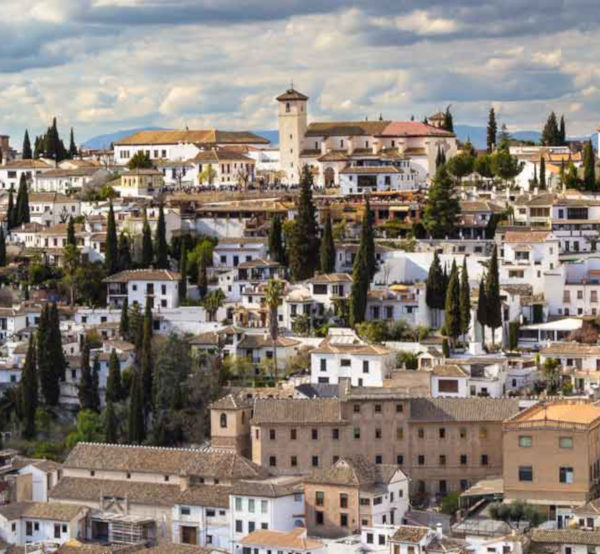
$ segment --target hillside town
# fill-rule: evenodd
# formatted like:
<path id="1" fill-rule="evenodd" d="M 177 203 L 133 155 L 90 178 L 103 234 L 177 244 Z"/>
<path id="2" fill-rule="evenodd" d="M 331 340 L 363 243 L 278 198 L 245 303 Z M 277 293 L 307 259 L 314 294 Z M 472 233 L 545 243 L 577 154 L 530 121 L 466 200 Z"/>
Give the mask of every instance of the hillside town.
<path id="1" fill-rule="evenodd" d="M 254 131 L 203 129 L 140 130 L 98 150 L 84 148 L 53 119 L 44 135 L 0 138 L 0 552 L 61 553 L 386 554 L 591 554 L 600 549 L 600 197 L 600 160 L 591 140 L 569 139 L 566 117 L 550 112 L 538 142 L 515 139 L 489 107 L 485 150 L 457 138 L 451 107 L 418 120 L 319 121 L 312 118 L 310 95 L 291 86 L 269 105 L 278 120 L 278 145 Z"/>

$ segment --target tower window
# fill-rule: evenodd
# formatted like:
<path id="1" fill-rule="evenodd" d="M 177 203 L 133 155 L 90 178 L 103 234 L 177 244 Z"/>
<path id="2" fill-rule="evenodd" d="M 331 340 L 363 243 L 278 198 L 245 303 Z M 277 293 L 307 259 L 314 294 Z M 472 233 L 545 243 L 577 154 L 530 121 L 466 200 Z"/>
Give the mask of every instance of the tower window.
<path id="1" fill-rule="evenodd" d="M 290 104 L 288 101 L 286 104 L 286 113 L 289 113 L 290 111 Z"/>
<path id="2" fill-rule="evenodd" d="M 222 428 L 226 428 L 227 426 L 227 417 L 225 413 L 222 413 L 220 416 L 220 427 Z"/>

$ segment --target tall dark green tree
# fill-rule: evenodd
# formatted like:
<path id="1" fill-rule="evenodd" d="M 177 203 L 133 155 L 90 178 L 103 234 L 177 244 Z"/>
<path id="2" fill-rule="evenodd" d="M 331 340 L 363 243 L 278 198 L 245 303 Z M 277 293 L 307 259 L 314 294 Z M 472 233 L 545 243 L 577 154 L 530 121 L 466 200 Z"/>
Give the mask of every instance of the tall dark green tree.
<path id="1" fill-rule="evenodd" d="M 180 252 L 179 269 L 181 276 L 179 282 L 179 289 L 178 289 L 180 301 L 184 301 L 187 297 L 187 244 L 185 240 L 181 240 Z"/>
<path id="2" fill-rule="evenodd" d="M 298 202 L 298 214 L 295 221 L 293 233 L 290 238 L 292 242 L 290 250 L 291 255 L 289 261 L 290 269 L 295 280 L 303 280 L 312 277 L 319 264 L 319 260 L 316 254 L 319 250 L 318 226 L 316 219 L 316 211 L 313 200 L 313 176 L 308 165 L 303 165 L 300 181 L 300 192 Z"/>
<path id="3" fill-rule="evenodd" d="M 119 330 L 119 335 L 125 340 L 129 340 L 129 332 L 130 328 L 129 323 L 129 316 L 128 301 L 127 297 L 125 297 L 121 308 L 121 312 Z"/>
<path id="4" fill-rule="evenodd" d="M 122 231 L 119 235 L 118 244 L 118 270 L 121 271 L 131 269 L 132 265 L 132 257 L 130 247 L 130 243 L 129 239 L 126 234 Z"/>
<path id="5" fill-rule="evenodd" d="M 485 345 L 485 329 L 487 318 L 487 312 L 486 285 L 486 277 L 484 273 L 480 281 L 478 294 L 477 313 L 477 320 L 481 326 L 482 340 L 482 345 Z"/>
<path id="6" fill-rule="evenodd" d="M 119 358 L 115 349 L 113 348 L 110 355 L 106 389 L 106 400 L 116 403 L 123 399 L 123 394 L 121 380 L 121 374 Z"/>
<path id="7" fill-rule="evenodd" d="M 489 113 L 487 127 L 487 137 L 486 141 L 487 145 L 487 152 L 490 153 L 494 151 L 497 141 L 497 136 L 498 130 L 494 107 L 491 107 Z"/>
<path id="8" fill-rule="evenodd" d="M 350 325 L 354 327 L 359 323 L 363 322 L 365 317 L 371 278 L 368 261 L 369 223 L 367 215 L 363 216 L 361 236 L 358 252 L 354 261 L 351 290 L 349 313 Z"/>
<path id="9" fill-rule="evenodd" d="M 587 141 L 585 144 L 583 154 L 583 164 L 584 170 L 583 185 L 585 190 L 594 192 L 598 189 L 596 180 L 595 167 L 595 157 L 591 141 Z"/>
<path id="10" fill-rule="evenodd" d="M 367 265 L 369 272 L 369 279 L 371 281 L 377 270 L 377 266 L 375 246 L 374 227 L 374 218 L 372 210 L 370 208 L 370 201 L 368 195 L 365 200 L 365 205 L 363 219 L 366 223 L 366 229 L 363 225 L 363 233 L 365 233 L 364 240 Z M 364 239 L 361 235 L 361 241 Z"/>
<path id="11" fill-rule="evenodd" d="M 118 419 L 115 412 L 113 403 L 111 400 L 107 400 L 103 418 L 104 442 L 108 444 L 118 444 Z"/>
<path id="12" fill-rule="evenodd" d="M 47 353 L 48 351 L 53 364 L 53 371 L 57 380 L 65 380 L 66 364 L 66 360 L 63 348 L 62 340 L 62 336 L 60 328 L 60 316 L 57 304 L 52 302 L 49 309 L 49 323 L 48 344 Z"/>
<path id="13" fill-rule="evenodd" d="M 68 156 L 68 152 L 65 148 L 63 141 L 60 138 L 57 126 L 57 121 L 54 117 L 52 123 L 46 133 L 42 138 L 41 145 L 44 157 L 59 162 L 67 158 Z"/>
<path id="14" fill-rule="evenodd" d="M 9 191 L 8 203 L 7 208 L 7 228 L 9 232 L 12 228 L 16 226 L 16 207 L 14 201 L 14 190 L 12 184 Z"/>
<path id="15" fill-rule="evenodd" d="M 95 411 L 95 403 L 94 380 L 91 366 L 90 365 L 90 347 L 87 339 L 84 339 L 81 355 L 81 374 L 79 388 L 79 397 L 80 405 L 82 410 L 90 410 Z"/>
<path id="16" fill-rule="evenodd" d="M 128 422 L 128 443 L 133 444 L 141 444 L 144 440 L 146 435 L 144 401 L 143 382 L 140 369 L 135 368 L 132 376 L 129 397 Z"/>
<path id="17" fill-rule="evenodd" d="M 168 245 L 166 237 L 166 225 L 163 205 L 161 204 L 159 208 L 159 214 L 157 223 L 155 244 L 156 252 L 156 267 L 160 269 L 169 269 L 168 250 Z"/>
<path id="18" fill-rule="evenodd" d="M 450 110 L 450 106 L 448 106 L 445 111 L 444 116 L 443 128 L 447 131 L 454 133 L 453 118 L 451 111 Z"/>
<path id="19" fill-rule="evenodd" d="M 69 150 L 68 154 L 71 159 L 75 158 L 78 154 L 77 146 L 76 146 L 74 137 L 74 133 L 73 128 L 71 128 L 70 135 L 70 141 Z"/>
<path id="20" fill-rule="evenodd" d="M 34 439 L 36 435 L 36 412 L 38 405 L 38 379 L 36 367 L 36 349 L 33 335 L 29 339 L 29 344 L 21 376 L 20 389 L 20 402 L 23 421 L 22 434 L 25 439 Z"/>
<path id="21" fill-rule="evenodd" d="M 495 245 L 492 254 L 486 280 L 486 287 L 485 294 L 487 310 L 486 319 L 486 325 L 492 329 L 492 343 L 494 343 L 495 330 L 502 325 L 502 305 L 500 295 L 499 272 L 498 265 L 497 248 Z"/>
<path id="22" fill-rule="evenodd" d="M 542 153 L 540 161 L 539 180 L 539 186 L 540 190 L 545 190 L 547 186 L 546 175 L 546 167 L 545 158 L 543 154 Z"/>
<path id="23" fill-rule="evenodd" d="M 33 155 L 31 145 L 29 134 L 27 128 L 25 131 L 22 150 L 22 159 L 27 160 L 28 160 L 32 159 Z"/>
<path id="24" fill-rule="evenodd" d="M 559 135 L 560 141 L 562 146 L 566 145 L 566 131 L 564 115 L 561 115 L 559 127 Z"/>
<path id="25" fill-rule="evenodd" d="M 268 245 L 269 255 L 272 260 L 284 264 L 285 262 L 285 250 L 283 242 L 282 225 L 281 218 L 277 213 L 271 220 L 268 238 Z"/>
<path id="26" fill-rule="evenodd" d="M 4 231 L 3 227 L 0 226 L 0 267 L 4 267 L 5 266 L 7 262 L 6 253 L 6 243 Z"/>
<path id="27" fill-rule="evenodd" d="M 455 348 L 457 339 L 461 333 L 460 289 L 459 275 L 455 260 L 451 269 L 448 287 L 446 291 L 445 308 L 445 321 L 444 328 L 450 344 L 451 348 Z"/>
<path id="28" fill-rule="evenodd" d="M 67 245 L 71 245 L 77 247 L 77 243 L 75 231 L 75 225 L 73 217 L 71 216 L 68 221 L 67 228 Z"/>
<path id="29" fill-rule="evenodd" d="M 19 226 L 25 223 L 30 223 L 30 211 L 27 181 L 24 173 L 21 174 L 19 187 L 17 195 L 16 205 L 15 209 L 16 213 L 15 218 L 15 226 Z"/>
<path id="30" fill-rule="evenodd" d="M 143 338 L 141 354 L 141 367 L 142 375 L 143 397 L 145 409 L 148 411 L 152 405 L 153 395 L 153 375 L 152 352 L 152 333 L 153 321 L 151 305 L 148 300 L 146 304 L 143 325 Z"/>
<path id="31" fill-rule="evenodd" d="M 460 277 L 460 295 L 459 299 L 460 303 L 460 325 L 461 335 L 465 336 L 469 333 L 471 318 L 471 294 L 469 282 L 468 269 L 467 271 L 466 257 L 463 257 L 462 267 Z"/>
<path id="32" fill-rule="evenodd" d="M 444 309 L 445 301 L 445 285 L 443 272 L 437 252 L 435 252 L 432 263 L 429 268 L 426 284 L 426 304 L 432 311 L 432 326 L 436 328 L 439 327 L 439 312 Z"/>
<path id="33" fill-rule="evenodd" d="M 144 210 L 144 217 L 142 233 L 142 257 L 141 262 L 142 268 L 147 268 L 151 267 L 154 253 L 153 246 L 151 230 L 148 221 L 146 212 Z"/>
<path id="34" fill-rule="evenodd" d="M 423 219 L 423 224 L 428 233 L 434 238 L 442 238 L 454 236 L 456 232 L 457 217 L 460 212 L 460 204 L 458 199 L 455 194 L 454 181 L 449 175 L 444 164 L 438 168 L 438 169 L 431 185 L 425 207 Z"/>
<path id="35" fill-rule="evenodd" d="M 98 412 L 100 411 L 99 378 L 100 378 L 100 364 L 99 357 L 97 354 L 94 359 L 91 372 L 92 378 L 91 399 L 93 408 L 93 411 Z"/>
<path id="36" fill-rule="evenodd" d="M 108 275 L 112 275 L 118 271 L 118 243 L 117 234 L 114 211 L 112 201 L 109 202 L 109 211 L 107 221 L 107 230 L 104 266 Z"/>
<path id="37" fill-rule="evenodd" d="M 557 146 L 561 145 L 561 135 L 556 115 L 553 110 L 549 115 L 545 125 L 543 129 L 542 134 L 541 140 L 543 145 L 548 146 Z"/>
<path id="38" fill-rule="evenodd" d="M 438 147 L 436 157 L 436 162 L 435 167 L 436 165 L 436 171 L 438 168 L 446 163 L 446 157 L 445 150 L 444 150 L 440 147 Z"/>
<path id="39" fill-rule="evenodd" d="M 330 213 L 328 212 L 324 227 L 320 248 L 320 267 L 321 273 L 326 274 L 333 273 L 335 270 L 335 256 L 336 258 L 335 246 L 333 236 L 331 217 Z"/>
<path id="40" fill-rule="evenodd" d="M 42 395 L 46 404 L 50 406 L 57 406 L 60 394 L 60 368 L 56 365 L 60 362 L 52 357 L 56 355 L 56 350 L 52 342 L 55 336 L 52 329 L 53 323 L 50 305 L 47 304 L 43 306 L 38 327 L 37 338 L 38 368 L 39 378 Z"/>

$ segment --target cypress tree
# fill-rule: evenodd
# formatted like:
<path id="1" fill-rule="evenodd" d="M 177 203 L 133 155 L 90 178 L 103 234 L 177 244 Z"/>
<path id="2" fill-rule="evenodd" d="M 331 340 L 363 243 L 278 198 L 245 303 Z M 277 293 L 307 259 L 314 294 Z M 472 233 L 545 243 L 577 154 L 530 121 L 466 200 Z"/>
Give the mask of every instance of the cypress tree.
<path id="1" fill-rule="evenodd" d="M 114 211 L 112 201 L 110 201 L 107 223 L 107 230 L 105 254 L 104 266 L 108 275 L 112 275 L 118 271 L 118 245 L 116 227 Z"/>
<path id="2" fill-rule="evenodd" d="M 121 311 L 119 330 L 119 334 L 124 340 L 128 340 L 129 336 L 129 321 L 128 300 L 126 296 L 123 300 Z"/>
<path id="3" fill-rule="evenodd" d="M 485 292 L 487 312 L 486 319 L 486 325 L 492 329 L 492 344 L 494 344 L 494 330 L 502 325 L 502 308 L 501 304 L 497 252 L 497 247 L 494 246 L 486 281 L 486 288 Z"/>
<path id="4" fill-rule="evenodd" d="M 467 335 L 469 331 L 471 319 L 471 293 L 469 284 L 469 280 L 466 261 L 466 257 L 463 257 L 463 261 L 460 278 L 460 317 L 461 335 Z"/>
<path id="5" fill-rule="evenodd" d="M 39 136 L 37 136 L 35 140 L 34 147 L 34 154 L 33 152 L 34 159 L 39 159 L 43 153 L 43 137 Z"/>
<path id="6" fill-rule="evenodd" d="M 482 338 L 482 345 L 485 345 L 485 327 L 487 322 L 486 317 L 487 319 L 487 302 L 485 288 L 486 278 L 485 273 L 480 280 L 478 297 L 477 312 L 477 321 L 481 324 Z"/>
<path id="7" fill-rule="evenodd" d="M 36 434 L 36 412 L 38 404 L 38 381 L 36 367 L 36 352 L 33 334 L 30 338 L 25 361 L 22 371 L 20 389 L 20 399 L 23 421 L 22 436 L 27 439 L 33 439 Z"/>
<path id="8" fill-rule="evenodd" d="M 365 200 L 365 207 L 364 220 L 366 220 L 366 229 L 363 225 L 363 233 L 365 233 L 364 241 L 365 245 L 366 260 L 369 273 L 369 281 L 371 281 L 377 270 L 374 234 L 374 221 L 373 214 L 370 208 L 370 203 L 368 195 Z M 361 242 L 363 239 L 361 236 Z"/>
<path id="9" fill-rule="evenodd" d="M 143 399 L 146 410 L 149 409 L 152 403 L 153 381 L 152 352 L 152 312 L 149 299 L 147 299 L 143 324 L 143 338 L 141 356 L 142 384 L 143 388 Z"/>
<path id="10" fill-rule="evenodd" d="M 129 240 L 127 236 L 122 231 L 119 235 L 118 244 L 118 270 L 121 271 L 130 269 L 132 266 L 132 260 Z"/>
<path id="11" fill-rule="evenodd" d="M 79 396 L 80 406 L 82 410 L 94 410 L 93 385 L 94 387 L 92 372 L 90 365 L 90 348 L 87 339 L 84 339 L 81 356 L 81 375 L 79 387 Z"/>
<path id="12" fill-rule="evenodd" d="M 60 387 L 59 383 L 60 371 L 57 365 L 59 360 L 54 359 L 56 352 L 53 342 L 55 335 L 52 329 L 53 323 L 50 306 L 47 303 L 42 309 L 37 336 L 38 368 L 41 391 L 46 404 L 50 406 L 57 406 L 60 394 Z"/>
<path id="13" fill-rule="evenodd" d="M 107 400 L 106 404 L 106 408 L 104 414 L 103 428 L 104 434 L 104 442 L 110 444 L 114 444 L 118 443 L 118 420 L 114 410 L 113 402 L 111 400 Z"/>
<path id="14" fill-rule="evenodd" d="M 460 204 L 455 194 L 454 181 L 449 175 L 444 164 L 438 168 L 438 169 L 429 190 L 423 217 L 423 224 L 428 233 L 434 238 L 443 238 L 454 235 L 456 231 L 456 223 L 457 217 L 460 213 Z"/>
<path id="15" fill-rule="evenodd" d="M 166 238 L 166 228 L 163 205 L 161 204 L 159 208 L 159 214 L 156 231 L 156 239 L 155 243 L 156 253 L 156 267 L 160 269 L 169 269 L 168 252 L 168 246 Z"/>
<path id="16" fill-rule="evenodd" d="M 77 246 L 77 242 L 76 240 L 74 220 L 72 216 L 69 219 L 67 227 L 67 245 Z"/>
<path id="17" fill-rule="evenodd" d="M 146 212 L 144 212 L 144 218 L 142 234 L 142 258 L 141 262 L 142 268 L 147 268 L 151 267 L 153 258 L 153 247 L 151 231 L 147 218 Z"/>
<path id="18" fill-rule="evenodd" d="M 285 263 L 285 252 L 282 235 L 282 224 L 280 216 L 277 213 L 271 220 L 268 238 L 268 247 L 270 258 L 279 263 Z"/>
<path id="19" fill-rule="evenodd" d="M 596 191 L 597 189 L 595 170 L 595 159 L 591 141 L 587 141 L 584 147 L 583 156 L 584 176 L 583 181 L 584 189 L 588 191 Z"/>
<path id="20" fill-rule="evenodd" d="M 353 271 L 353 280 L 351 288 L 350 305 L 350 324 L 353 326 L 364 321 L 367 304 L 370 281 L 370 273 L 368 263 L 368 254 L 369 226 L 368 217 L 363 217 L 362 226 L 361 238 L 358 252 L 354 262 Z"/>
<path id="21" fill-rule="evenodd" d="M 32 158 L 32 152 L 30 139 L 29 134 L 27 128 L 25 131 L 22 150 L 22 159 L 27 160 L 33 159 Z"/>
<path id="22" fill-rule="evenodd" d="M 0 267 L 2 267 L 6 266 L 6 244 L 4 231 L 3 227 L 0 226 Z"/>
<path id="23" fill-rule="evenodd" d="M 120 364 L 118 356 L 115 349 L 113 348 L 110 355 L 106 389 L 106 401 L 119 402 L 123 397 L 121 378 Z"/>
<path id="24" fill-rule="evenodd" d="M 58 381 L 65 379 L 66 365 L 66 361 L 62 343 L 62 337 L 60 329 L 60 318 L 57 304 L 55 302 L 51 304 L 49 311 L 49 328 L 48 339 L 49 345 L 48 349 L 53 364 L 55 379 Z"/>
<path id="25" fill-rule="evenodd" d="M 92 377 L 92 386 L 90 392 L 90 398 L 92 406 L 91 409 L 94 411 L 99 413 L 100 409 L 99 383 L 100 367 L 100 363 L 98 355 L 94 356 L 94 360 L 91 373 Z"/>
<path id="26" fill-rule="evenodd" d="M 444 150 L 440 147 L 438 147 L 436 157 L 436 170 L 441 166 L 445 164 L 446 162 L 446 155 Z"/>
<path id="27" fill-rule="evenodd" d="M 453 262 L 448 287 L 446 291 L 445 306 L 445 331 L 450 343 L 451 347 L 454 348 L 456 344 L 456 340 L 461 333 L 460 289 L 458 270 L 454 260 Z"/>
<path id="28" fill-rule="evenodd" d="M 539 182 L 539 186 L 540 190 L 542 190 L 546 189 L 546 169 L 545 158 L 543 154 L 542 153 L 540 161 Z"/>
<path id="29" fill-rule="evenodd" d="M 325 223 L 320 249 L 320 269 L 323 274 L 333 273 L 335 270 L 335 255 L 336 257 L 333 235 L 331 217 L 330 213 L 328 213 Z"/>
<path id="30" fill-rule="evenodd" d="M 71 128 L 70 135 L 70 141 L 69 152 L 69 157 L 72 159 L 76 157 L 78 153 L 77 147 L 75 143 L 74 137 L 74 133 L 73 128 Z"/>
<path id="31" fill-rule="evenodd" d="M 201 259 L 199 264 L 198 271 L 198 278 L 197 282 L 199 295 L 202 300 L 205 297 L 208 291 L 208 282 L 207 273 L 206 260 Z"/>
<path id="32" fill-rule="evenodd" d="M 566 145 L 566 132 L 564 115 L 561 115 L 559 127 L 559 133 L 560 145 Z"/>
<path id="33" fill-rule="evenodd" d="M 438 255 L 436 250 L 431 266 L 430 266 L 426 283 L 426 304 L 432 311 L 434 322 L 433 320 L 432 326 L 437 327 L 439 326 L 439 311 L 444 309 L 445 295 L 445 286 L 444 277 Z"/>
<path id="34" fill-rule="evenodd" d="M 497 127 L 497 123 L 495 115 L 495 111 L 493 107 L 491 107 L 489 112 L 487 128 L 487 152 L 492 153 L 496 145 L 498 128 Z"/>
<path id="35" fill-rule="evenodd" d="M 298 202 L 298 214 L 294 226 L 294 230 L 290 238 L 292 243 L 290 250 L 291 255 L 289 263 L 292 274 L 295 280 L 303 280 L 312 277 L 318 265 L 319 260 L 316 254 L 319 250 L 318 227 L 315 216 L 316 212 L 312 197 L 313 176 L 308 165 L 303 165 L 300 181 L 300 192 Z"/>
<path id="36" fill-rule="evenodd" d="M 179 270 L 181 275 L 179 283 L 179 298 L 180 302 L 185 300 L 187 297 L 187 247 L 186 240 L 181 239 L 181 243 L 180 256 L 180 261 Z"/>
<path id="37" fill-rule="evenodd" d="M 548 146 L 559 146 L 561 142 L 560 132 L 555 112 L 552 111 L 549 115 L 543 130 L 541 139 L 543 145 Z"/>
<path id="38" fill-rule="evenodd" d="M 449 105 L 446 109 L 444 116 L 444 120 L 443 127 L 445 130 L 453 133 L 454 131 L 453 122 L 453 118 L 452 114 L 450 110 L 450 106 Z"/>
<path id="39" fill-rule="evenodd" d="M 28 192 L 27 182 L 24 172 L 21 175 L 16 204 L 15 226 L 19 226 L 25 223 L 30 223 L 30 216 Z"/>
<path id="40" fill-rule="evenodd" d="M 133 372 L 130 389 L 129 399 L 128 422 L 128 443 L 133 444 L 141 444 L 146 437 L 145 428 L 143 385 L 140 370 L 136 368 Z"/>
<path id="41" fill-rule="evenodd" d="M 8 204 L 7 209 L 7 228 L 9 232 L 16 225 L 15 220 L 16 222 L 16 213 L 14 201 L 14 191 L 12 183 L 9 192 Z"/>

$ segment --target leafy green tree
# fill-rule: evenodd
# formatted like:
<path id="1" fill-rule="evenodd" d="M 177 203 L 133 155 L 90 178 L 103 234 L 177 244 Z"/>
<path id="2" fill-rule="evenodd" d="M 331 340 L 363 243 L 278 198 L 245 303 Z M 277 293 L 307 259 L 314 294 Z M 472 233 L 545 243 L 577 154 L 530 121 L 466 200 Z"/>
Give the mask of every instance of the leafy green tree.
<path id="1" fill-rule="evenodd" d="M 483 178 L 492 179 L 493 175 L 491 164 L 491 154 L 481 154 L 475 158 L 473 166 L 473 170 L 477 173 Z"/>
<path id="2" fill-rule="evenodd" d="M 114 348 L 113 348 L 110 355 L 106 389 L 106 397 L 107 401 L 118 402 L 123 399 L 123 394 L 121 380 L 121 374 L 119 358 Z"/>
<path id="3" fill-rule="evenodd" d="M 320 268 L 322 273 L 327 274 L 335 272 L 335 259 L 336 255 L 332 227 L 331 216 L 328 212 L 324 227 L 323 235 L 320 247 Z"/>
<path id="4" fill-rule="evenodd" d="M 473 172 L 475 159 L 470 153 L 463 152 L 451 158 L 446 164 L 447 171 L 457 179 L 461 183 L 463 178 L 469 175 Z"/>
<path id="5" fill-rule="evenodd" d="M 27 128 L 25 131 L 22 150 L 22 159 L 26 160 L 30 160 L 33 156 L 29 134 Z"/>
<path id="6" fill-rule="evenodd" d="M 119 270 L 118 265 L 118 244 L 116 227 L 114 211 L 112 201 L 109 202 L 109 210 L 107 222 L 107 230 L 105 254 L 104 266 L 108 275 L 111 275 L 115 273 Z"/>
<path id="7" fill-rule="evenodd" d="M 179 300 L 184 301 L 187 297 L 187 265 L 188 261 L 187 254 L 187 243 L 184 239 L 181 242 L 181 247 L 179 264 L 180 277 L 178 290 L 179 294 Z"/>
<path id="8" fill-rule="evenodd" d="M 4 231 L 3 227 L 0 227 L 0 267 L 2 267 L 6 266 L 7 261 L 6 252 L 6 243 Z"/>
<path id="9" fill-rule="evenodd" d="M 146 212 L 144 210 L 144 216 L 142 234 L 142 257 L 141 262 L 142 268 L 147 268 L 151 267 L 154 255 L 154 251 L 153 247 L 151 230 L 148 221 Z"/>
<path id="10" fill-rule="evenodd" d="M 541 140 L 543 145 L 548 146 L 561 146 L 561 136 L 556 115 L 553 110 L 549 115 L 545 125 L 543 129 L 542 134 Z"/>
<path id="11" fill-rule="evenodd" d="M 460 290 L 460 286 L 458 270 L 455 261 L 453 261 L 452 269 L 450 275 L 450 279 L 446 293 L 445 306 L 445 332 L 449 339 L 451 348 L 455 347 L 457 338 L 461 335 L 461 330 Z"/>
<path id="12" fill-rule="evenodd" d="M 437 328 L 439 325 L 439 312 L 444 309 L 445 301 L 445 286 L 443 274 L 437 251 L 434 254 L 432 263 L 429 268 L 426 284 L 426 305 L 432 310 L 433 320 L 432 325 Z"/>
<path id="13" fill-rule="evenodd" d="M 460 278 L 460 295 L 459 299 L 460 309 L 460 326 L 462 335 L 467 335 L 470 329 L 471 315 L 471 295 L 468 272 L 467 270 L 466 257 L 463 257 L 463 261 Z"/>
<path id="14" fill-rule="evenodd" d="M 281 218 L 277 213 L 271 220 L 268 238 L 268 245 L 269 255 L 272 260 L 282 264 L 285 264 L 285 250 L 283 242 L 282 225 Z"/>
<path id="15" fill-rule="evenodd" d="M 430 235 L 434 238 L 444 238 L 447 236 L 453 236 L 456 232 L 456 219 L 460 212 L 460 204 L 455 194 L 453 181 L 449 176 L 445 165 L 441 165 L 438 169 L 431 185 L 425 207 L 423 218 L 423 224 Z"/>
<path id="16" fill-rule="evenodd" d="M 454 491 L 447 494 L 442 498 L 440 507 L 442 513 L 447 515 L 454 516 L 459 508 L 459 500 L 460 496 L 458 492 Z"/>
<path id="17" fill-rule="evenodd" d="M 546 178 L 546 167 L 545 158 L 542 154 L 540 161 L 539 183 L 539 186 L 540 190 L 545 190 L 547 185 Z"/>
<path id="18" fill-rule="evenodd" d="M 117 416 L 115 412 L 113 403 L 111 400 L 107 400 L 103 418 L 103 428 L 104 442 L 110 444 L 117 444 L 119 440 L 119 436 L 118 432 L 119 424 Z"/>
<path id="19" fill-rule="evenodd" d="M 494 338 L 495 330 L 502 325 L 502 305 L 500 295 L 499 272 L 498 267 L 497 248 L 495 245 L 492 254 L 486 280 L 485 298 L 486 302 L 486 325 L 492 329 L 492 344 L 494 344 Z"/>
<path id="20" fill-rule="evenodd" d="M 75 285 L 78 295 L 78 302 L 85 305 L 93 307 L 100 307 L 105 305 L 106 297 L 106 288 L 103 281 L 107 275 L 101 262 L 85 262 L 80 265 L 76 271 L 75 276 Z"/>
<path id="21" fill-rule="evenodd" d="M 488 154 L 493 152 L 494 148 L 495 150 L 498 130 L 494 107 L 491 107 L 489 113 L 487 127 L 487 150 Z"/>
<path id="22" fill-rule="evenodd" d="M 20 403 L 23 422 L 22 434 L 25 439 L 33 439 L 36 434 L 36 413 L 38 405 L 38 378 L 36 368 L 36 349 L 33 334 L 30 338 L 27 352 L 21 376 L 20 389 Z"/>
<path id="23" fill-rule="evenodd" d="M 359 337 L 369 343 L 381 343 L 388 339 L 389 333 L 388 325 L 382 320 L 377 320 L 375 321 L 364 321 L 356 325 L 356 331 Z"/>
<path id="24" fill-rule="evenodd" d="M 218 309 L 222 307 L 224 303 L 225 299 L 225 293 L 219 288 L 208 293 L 202 300 L 202 304 L 206 311 L 208 317 L 208 321 L 213 321 L 215 320 Z"/>
<path id="25" fill-rule="evenodd" d="M 125 297 L 121 308 L 121 312 L 119 330 L 119 334 L 124 340 L 128 340 L 129 336 L 129 316 L 128 301 L 127 297 Z"/>
<path id="26" fill-rule="evenodd" d="M 166 237 L 166 225 L 163 205 L 161 204 L 159 208 L 159 213 L 156 231 L 155 245 L 156 253 L 156 267 L 160 269 L 169 269 L 168 250 L 168 245 Z"/>
<path id="27" fill-rule="evenodd" d="M 198 178 L 200 184 L 205 183 L 212 187 L 217 176 L 217 172 L 212 166 L 212 164 L 207 164 L 199 175 Z"/>
<path id="28" fill-rule="evenodd" d="M 272 347 L 273 349 L 273 374 L 277 379 L 278 373 L 277 356 L 278 322 L 277 311 L 283 300 L 283 295 L 285 287 L 285 283 L 281 280 L 277 279 L 269 279 L 265 287 L 264 293 L 265 303 L 268 310 L 269 318 L 269 329 Z"/>
<path id="29" fill-rule="evenodd" d="M 516 157 L 510 154 L 507 148 L 500 148 L 491 155 L 491 169 L 493 174 L 506 182 L 511 181 L 518 175 L 520 174 L 524 166 L 524 162 L 520 162 Z"/>
<path id="30" fill-rule="evenodd" d="M 595 158 L 591 141 L 587 141 L 585 144 L 583 154 L 583 164 L 584 170 L 583 185 L 585 190 L 594 192 L 598 189 L 596 180 L 595 169 Z"/>
<path id="31" fill-rule="evenodd" d="M 137 368 L 133 371 L 129 396 L 128 423 L 128 443 L 133 444 L 140 444 L 144 441 L 146 434 L 144 407 L 144 400 L 143 381 L 140 369 Z"/>
<path id="32" fill-rule="evenodd" d="M 76 425 L 76 430 L 67 436 L 66 445 L 69 449 L 73 449 L 78 442 L 98 442 L 102 436 L 102 428 L 100 416 L 98 415 L 97 411 L 87 410 L 80 410 L 77 416 Z"/>
<path id="33" fill-rule="evenodd" d="M 193 370 L 193 364 L 188 345 L 184 338 L 172 333 L 167 336 L 165 341 L 157 348 L 154 376 L 154 404 L 156 413 L 171 409 L 180 403 L 179 395 L 188 377 Z"/>
<path id="34" fill-rule="evenodd" d="M 127 236 L 123 231 L 119 235 L 117 251 L 118 265 L 118 270 L 121 271 L 130 269 L 132 266 L 132 257 L 130 247 L 130 242 Z"/>
<path id="35" fill-rule="evenodd" d="M 315 253 L 319 251 L 318 226 L 316 220 L 316 210 L 314 205 L 312 193 L 313 185 L 313 177 L 308 165 L 303 165 L 300 180 L 300 192 L 298 202 L 298 213 L 291 237 L 289 263 L 293 278 L 297 281 L 307 279 L 313 276 L 315 270 L 318 266 L 319 260 Z"/>
<path id="36" fill-rule="evenodd" d="M 128 170 L 143 169 L 151 169 L 154 167 L 152 162 L 149 156 L 146 152 L 140 150 L 134 154 L 128 163 Z"/>

